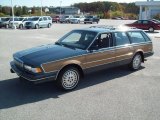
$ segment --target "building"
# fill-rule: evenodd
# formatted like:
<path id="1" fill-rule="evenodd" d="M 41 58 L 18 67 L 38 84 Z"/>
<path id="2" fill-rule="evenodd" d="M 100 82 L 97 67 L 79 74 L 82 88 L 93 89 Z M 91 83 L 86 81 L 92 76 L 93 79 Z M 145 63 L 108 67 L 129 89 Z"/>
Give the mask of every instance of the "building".
<path id="1" fill-rule="evenodd" d="M 136 5 L 140 7 L 139 15 L 139 19 L 150 19 L 154 17 L 155 15 L 160 14 L 160 1 L 149 0 L 145 1 L 141 2 L 143 1 L 138 1 L 137 0 Z"/>

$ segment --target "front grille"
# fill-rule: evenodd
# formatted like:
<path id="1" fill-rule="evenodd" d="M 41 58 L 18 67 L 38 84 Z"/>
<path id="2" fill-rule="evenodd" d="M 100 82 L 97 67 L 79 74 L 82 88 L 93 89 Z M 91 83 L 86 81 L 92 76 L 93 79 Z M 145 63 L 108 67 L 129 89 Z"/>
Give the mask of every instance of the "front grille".
<path id="1" fill-rule="evenodd" d="M 83 21 L 90 21 L 90 19 L 86 19 Z"/>
<path id="2" fill-rule="evenodd" d="M 21 69 L 23 68 L 23 62 L 17 58 L 14 58 L 14 62 L 17 67 Z"/>

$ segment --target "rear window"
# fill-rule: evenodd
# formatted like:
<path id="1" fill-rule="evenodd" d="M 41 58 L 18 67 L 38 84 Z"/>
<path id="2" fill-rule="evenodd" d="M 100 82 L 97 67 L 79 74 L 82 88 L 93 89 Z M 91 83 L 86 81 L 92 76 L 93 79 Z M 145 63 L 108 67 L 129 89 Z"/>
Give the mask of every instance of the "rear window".
<path id="1" fill-rule="evenodd" d="M 146 41 L 151 41 L 151 39 L 143 32 L 141 32 Z"/>
<path id="2" fill-rule="evenodd" d="M 145 42 L 145 39 L 141 33 L 142 32 L 128 32 L 129 35 L 132 43 L 138 43 Z"/>

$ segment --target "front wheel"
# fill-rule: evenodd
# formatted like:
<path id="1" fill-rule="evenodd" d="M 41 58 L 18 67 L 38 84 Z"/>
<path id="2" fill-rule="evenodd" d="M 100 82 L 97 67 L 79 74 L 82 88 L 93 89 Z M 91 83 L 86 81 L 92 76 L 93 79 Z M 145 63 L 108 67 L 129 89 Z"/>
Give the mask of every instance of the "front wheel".
<path id="1" fill-rule="evenodd" d="M 20 29 L 23 29 L 23 25 L 21 23 L 19 26 Z"/>
<path id="2" fill-rule="evenodd" d="M 60 87 L 62 89 L 67 91 L 72 90 L 75 88 L 76 88 L 77 85 L 79 81 L 80 77 L 80 73 L 78 69 L 74 67 L 69 67 L 60 72 L 59 76 L 58 77 L 57 83 L 58 87 Z"/>
<path id="3" fill-rule="evenodd" d="M 133 58 L 129 66 L 130 66 L 131 70 L 138 70 L 140 68 L 142 61 L 142 57 L 138 52 Z"/>
<path id="4" fill-rule="evenodd" d="M 39 29 L 39 25 L 37 23 L 35 26 L 35 29 Z"/>
<path id="5" fill-rule="evenodd" d="M 7 28 L 8 30 L 9 26 L 8 23 L 7 25 L 6 23 L 5 28 Z"/>

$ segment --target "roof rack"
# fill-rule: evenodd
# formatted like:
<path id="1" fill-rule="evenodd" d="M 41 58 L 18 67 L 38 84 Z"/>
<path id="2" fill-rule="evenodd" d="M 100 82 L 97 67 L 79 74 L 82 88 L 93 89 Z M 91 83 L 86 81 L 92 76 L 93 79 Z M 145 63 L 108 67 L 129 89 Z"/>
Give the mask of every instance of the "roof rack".
<path id="1" fill-rule="evenodd" d="M 91 26 L 88 28 L 97 28 L 109 30 L 115 30 L 128 29 L 138 29 L 136 27 L 132 27 L 124 26 L 117 26 L 117 27 L 105 25 L 99 25 L 95 26 Z"/>

